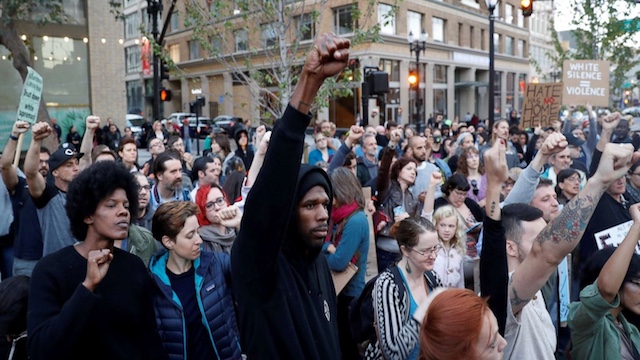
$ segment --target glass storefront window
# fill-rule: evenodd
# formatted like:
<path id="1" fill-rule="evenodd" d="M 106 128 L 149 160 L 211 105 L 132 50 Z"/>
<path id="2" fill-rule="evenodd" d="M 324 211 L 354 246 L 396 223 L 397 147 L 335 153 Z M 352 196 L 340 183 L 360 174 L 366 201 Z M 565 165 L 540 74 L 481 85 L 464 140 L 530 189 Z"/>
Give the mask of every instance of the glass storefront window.
<path id="1" fill-rule="evenodd" d="M 433 106 L 434 106 L 433 110 L 435 114 L 445 114 L 447 113 L 446 108 L 447 110 L 447 89 L 434 89 L 433 92 Z"/>
<path id="2" fill-rule="evenodd" d="M 506 89 L 506 106 L 508 111 L 514 109 L 514 105 L 515 85 L 515 73 L 507 73 L 507 77 L 506 82 L 507 80 Z"/>
<path id="3" fill-rule="evenodd" d="M 447 66 L 443 65 L 434 65 L 433 83 L 440 84 L 446 84 L 447 82 Z"/>

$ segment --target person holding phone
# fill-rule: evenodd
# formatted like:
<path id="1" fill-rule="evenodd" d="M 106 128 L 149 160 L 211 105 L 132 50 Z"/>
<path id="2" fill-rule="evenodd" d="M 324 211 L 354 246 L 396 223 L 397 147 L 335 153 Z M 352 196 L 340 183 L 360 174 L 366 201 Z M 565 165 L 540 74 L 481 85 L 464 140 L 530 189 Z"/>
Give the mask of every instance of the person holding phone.
<path id="1" fill-rule="evenodd" d="M 390 132 L 389 144 L 384 148 L 378 175 L 378 198 L 381 211 L 385 213 L 390 221 L 377 224 L 380 228 L 376 239 L 378 268 L 380 272 L 400 259 L 400 249 L 397 242 L 390 233 L 391 227 L 403 220 L 418 215 L 419 209 L 419 201 L 408 189 L 414 184 L 417 174 L 417 163 L 413 158 L 405 157 L 399 159 L 391 165 L 396 153 L 397 144 L 401 141 L 402 131 L 397 129 Z"/>

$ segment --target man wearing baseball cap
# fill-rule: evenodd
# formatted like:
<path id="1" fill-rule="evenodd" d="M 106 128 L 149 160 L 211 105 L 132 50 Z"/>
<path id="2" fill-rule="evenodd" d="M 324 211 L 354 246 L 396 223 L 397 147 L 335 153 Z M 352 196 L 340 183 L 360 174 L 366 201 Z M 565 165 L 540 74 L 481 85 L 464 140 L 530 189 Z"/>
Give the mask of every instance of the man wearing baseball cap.
<path id="1" fill-rule="evenodd" d="M 66 203 L 66 192 L 70 182 L 77 176 L 80 170 L 79 160 L 84 154 L 78 153 L 72 148 L 60 148 L 53 153 L 49 159 L 49 168 L 54 180 L 51 185 L 38 170 L 39 166 L 39 154 L 42 141 L 52 133 L 52 129 L 47 122 L 39 122 L 32 126 L 32 140 L 26 156 L 24 168 L 30 194 L 36 206 L 43 237 L 43 257 L 76 242 L 71 233 L 69 222 L 65 209 Z"/>

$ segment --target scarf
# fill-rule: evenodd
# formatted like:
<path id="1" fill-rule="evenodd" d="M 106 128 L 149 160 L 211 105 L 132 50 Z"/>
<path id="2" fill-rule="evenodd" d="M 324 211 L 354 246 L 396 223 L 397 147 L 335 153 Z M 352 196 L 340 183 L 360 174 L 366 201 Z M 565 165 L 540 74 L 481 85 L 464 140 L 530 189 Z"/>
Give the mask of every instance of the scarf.
<path id="1" fill-rule="evenodd" d="M 351 216 L 361 209 L 355 200 L 353 203 L 343 205 L 333 210 L 331 214 L 331 218 L 329 224 L 329 229 L 333 230 L 336 224 L 337 228 L 333 231 L 330 231 L 326 238 L 325 242 L 329 242 L 333 244 L 336 248 L 338 247 L 341 239 L 343 229 L 346 223 Z M 356 263 L 358 257 L 356 252 L 350 261 L 354 264 Z"/>
<path id="2" fill-rule="evenodd" d="M 230 253 L 231 248 L 236 237 L 236 232 L 232 229 L 225 228 L 224 233 L 221 233 L 217 227 L 212 225 L 207 225 L 199 228 L 199 234 L 203 240 L 203 248 L 210 251 L 220 249 L 225 252 Z"/>

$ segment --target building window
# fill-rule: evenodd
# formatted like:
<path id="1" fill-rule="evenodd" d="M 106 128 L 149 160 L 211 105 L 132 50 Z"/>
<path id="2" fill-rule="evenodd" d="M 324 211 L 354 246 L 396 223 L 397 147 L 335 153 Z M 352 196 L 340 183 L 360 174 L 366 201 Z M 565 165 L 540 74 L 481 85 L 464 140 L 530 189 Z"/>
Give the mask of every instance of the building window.
<path id="1" fill-rule="evenodd" d="M 486 31 L 485 29 L 481 29 L 481 50 L 486 50 L 486 40 L 485 42 L 486 35 Z"/>
<path id="2" fill-rule="evenodd" d="M 171 20 L 171 31 L 173 32 L 179 30 L 179 12 L 175 11 L 172 13 Z"/>
<path id="3" fill-rule="evenodd" d="M 194 60 L 199 59 L 201 58 L 200 53 L 200 48 L 199 44 L 197 40 L 193 40 L 188 42 L 189 48 L 189 60 Z"/>
<path id="4" fill-rule="evenodd" d="M 354 16 L 355 5 L 348 5 L 334 9 L 334 17 L 335 23 L 334 25 L 336 34 L 341 35 L 353 33 L 354 28 L 357 28 L 357 21 L 355 21 Z"/>
<path id="5" fill-rule="evenodd" d="M 380 33 L 385 34 L 394 35 L 396 32 L 396 13 L 391 5 L 379 3 L 378 6 L 378 22 L 380 26 Z"/>
<path id="6" fill-rule="evenodd" d="M 461 48 L 464 44 L 463 43 L 463 25 L 462 23 L 458 23 L 458 44 Z"/>
<path id="7" fill-rule="evenodd" d="M 501 113 L 501 107 L 502 91 L 501 84 L 502 72 L 497 71 L 495 72 L 494 81 L 494 114 L 495 114 L 499 117 Z"/>
<path id="8" fill-rule="evenodd" d="M 494 40 L 494 48 L 496 53 L 500 53 L 500 34 L 496 33 L 494 33 L 493 42 Z"/>
<path id="9" fill-rule="evenodd" d="M 447 82 L 447 66 L 443 65 L 434 65 L 433 70 L 433 83 L 436 84 L 446 84 Z"/>
<path id="10" fill-rule="evenodd" d="M 517 26 L 522 28 L 523 26 L 524 28 L 524 18 L 523 14 L 522 9 L 517 9 Z"/>
<path id="11" fill-rule="evenodd" d="M 517 54 L 518 57 L 525 57 L 524 49 L 525 47 L 525 41 L 523 40 L 518 40 L 517 51 L 518 51 Z"/>
<path id="12" fill-rule="evenodd" d="M 447 114 L 447 89 L 433 89 L 433 104 L 434 108 L 433 109 L 435 114 Z"/>
<path id="13" fill-rule="evenodd" d="M 128 39 L 136 38 L 140 37 L 140 16 L 138 12 L 133 13 L 125 16 L 124 20 L 125 28 L 125 38 Z"/>
<path id="14" fill-rule="evenodd" d="M 471 48 L 475 48 L 475 28 L 472 26 L 470 26 L 469 43 L 469 47 Z"/>
<path id="15" fill-rule="evenodd" d="M 316 24 L 312 14 L 309 13 L 296 17 L 296 25 L 298 33 L 298 40 L 301 41 L 314 40 L 316 33 Z"/>
<path id="16" fill-rule="evenodd" d="M 509 55 L 514 55 L 514 39 L 513 37 L 505 36 L 505 53 Z"/>
<path id="17" fill-rule="evenodd" d="M 513 18 L 514 10 L 514 6 L 509 4 L 506 4 L 505 9 L 505 14 L 504 21 L 509 24 L 513 24 Z"/>
<path id="18" fill-rule="evenodd" d="M 223 47 L 222 42 L 220 37 L 216 36 L 212 36 L 210 39 L 211 51 L 209 55 L 211 57 L 215 57 L 219 56 L 222 52 Z"/>
<path id="19" fill-rule="evenodd" d="M 407 34 L 412 33 L 414 37 L 419 38 L 419 36 L 422 32 L 423 28 L 423 14 L 411 11 L 407 11 Z"/>
<path id="20" fill-rule="evenodd" d="M 443 42 L 445 41 L 445 24 L 446 20 L 440 18 L 434 17 L 432 19 L 432 37 L 434 41 Z"/>
<path id="21" fill-rule="evenodd" d="M 133 46 L 125 48 L 125 65 L 126 73 L 133 73 L 141 71 L 141 53 L 140 46 L 135 45 L 137 46 Z"/>
<path id="22" fill-rule="evenodd" d="M 143 104 L 142 83 L 139 79 L 134 81 L 129 81 L 126 83 L 127 101 L 127 109 L 128 113 L 140 113 L 143 108 Z"/>
<path id="23" fill-rule="evenodd" d="M 508 74 L 507 72 L 506 95 L 506 107 L 509 111 L 513 109 L 514 109 L 514 105 L 515 85 L 515 75 L 517 74 L 513 73 L 509 72 Z"/>
<path id="24" fill-rule="evenodd" d="M 247 31 L 244 29 L 239 29 L 234 32 L 235 46 L 235 50 L 236 52 L 241 51 L 247 51 L 248 49 L 248 38 Z"/>
<path id="25" fill-rule="evenodd" d="M 180 51 L 179 44 L 173 44 L 168 47 L 169 55 L 173 62 L 175 63 L 179 63 L 180 61 Z"/>
<path id="26" fill-rule="evenodd" d="M 266 24 L 261 26 L 261 34 L 262 46 L 265 47 L 271 47 L 276 45 L 277 40 L 276 31 L 274 27 L 276 25 L 272 24 Z"/>
<path id="27" fill-rule="evenodd" d="M 379 63 L 379 68 L 380 66 L 381 71 L 387 72 L 389 75 L 389 81 L 400 81 L 400 61 L 396 60 L 381 59 Z"/>

